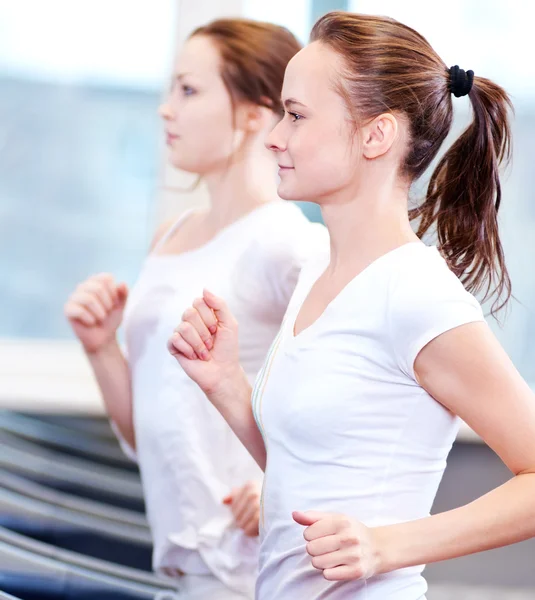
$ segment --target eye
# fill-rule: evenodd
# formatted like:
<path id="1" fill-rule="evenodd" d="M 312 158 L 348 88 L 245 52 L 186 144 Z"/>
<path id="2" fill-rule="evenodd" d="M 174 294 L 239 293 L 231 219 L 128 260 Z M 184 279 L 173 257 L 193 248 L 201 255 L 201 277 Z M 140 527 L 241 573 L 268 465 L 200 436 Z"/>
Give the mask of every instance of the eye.
<path id="1" fill-rule="evenodd" d="M 290 115 L 292 119 L 292 122 L 295 122 L 302 119 L 303 117 L 300 115 L 296 113 L 287 111 L 288 115 Z"/>
<path id="2" fill-rule="evenodd" d="M 181 87 L 182 91 L 184 96 L 190 96 L 195 94 L 196 92 L 196 90 L 195 90 L 190 86 L 183 84 Z"/>

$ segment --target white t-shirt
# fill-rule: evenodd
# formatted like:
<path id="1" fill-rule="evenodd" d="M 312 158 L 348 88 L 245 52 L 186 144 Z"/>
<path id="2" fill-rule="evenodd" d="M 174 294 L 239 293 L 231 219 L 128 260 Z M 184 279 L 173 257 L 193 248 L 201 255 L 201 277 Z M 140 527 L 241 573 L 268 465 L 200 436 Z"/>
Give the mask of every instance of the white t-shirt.
<path id="1" fill-rule="evenodd" d="M 267 465 L 264 482 L 262 532 L 257 600 L 320 600 L 422 600 L 428 586 L 421 576 L 422 567 L 409 568 L 368 579 L 366 591 L 362 581 L 328 582 L 311 564 L 303 536 L 304 527 L 292 521 L 292 510 L 314 510 L 347 514 L 370 526 L 398 523 L 428 516 L 458 428 L 458 419 L 436 401 L 416 382 L 413 365 L 420 350 L 435 337 L 459 325 L 483 320 L 481 308 L 447 266 L 437 250 L 419 243 L 409 243 L 380 257 L 346 285 L 316 322 L 296 336 L 292 335 L 296 316 L 313 284 L 328 264 L 328 257 L 304 269 L 280 331 L 268 355 L 253 392 L 253 409 L 267 448 Z"/>
<path id="2" fill-rule="evenodd" d="M 183 314 L 205 287 L 226 299 L 240 323 L 241 362 L 249 378 L 253 381 L 280 326 L 303 263 L 308 255 L 328 246 L 328 234 L 323 226 L 309 223 L 296 205 L 274 201 L 253 211 L 222 230 L 214 239 L 197 249 L 177 255 L 159 255 L 158 250 L 165 240 L 147 257 L 138 280 L 129 297 L 125 317 L 127 355 L 131 374 L 137 454 L 145 495 L 147 514 L 154 541 L 153 566 L 157 570 L 179 569 L 191 575 L 213 574 L 231 589 L 251 596 L 257 569 L 259 540 L 246 535 L 235 526 L 230 509 L 221 501 L 233 488 L 241 486 L 251 479 L 261 481 L 262 473 L 218 412 L 168 353 L 166 343 Z M 186 213 L 170 231 L 166 238 L 188 217 Z"/>

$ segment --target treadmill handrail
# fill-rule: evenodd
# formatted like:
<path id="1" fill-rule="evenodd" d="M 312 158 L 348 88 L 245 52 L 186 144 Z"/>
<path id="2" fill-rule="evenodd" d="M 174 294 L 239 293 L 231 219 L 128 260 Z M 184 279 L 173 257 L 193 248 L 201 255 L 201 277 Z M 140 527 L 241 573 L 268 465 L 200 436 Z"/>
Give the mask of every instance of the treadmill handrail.
<path id="1" fill-rule="evenodd" d="M 116 523 L 106 522 L 97 517 L 78 514 L 73 511 L 61 508 L 41 500 L 31 499 L 10 490 L 0 489 L 0 507 L 11 506 L 17 510 L 16 514 L 22 512 L 28 515 L 37 515 L 48 518 L 54 522 L 79 528 L 113 538 L 118 538 L 126 541 L 151 547 L 153 543 L 149 529 L 132 528 L 132 526 Z"/>
<path id="2" fill-rule="evenodd" d="M 25 415 L 13 413 L 6 413 L 2 411 L 0 415 L 0 429 L 37 443 L 46 443 L 59 448 L 76 450 L 102 460 L 110 460 L 132 465 L 132 461 L 129 461 L 117 445 L 107 440 L 98 440 L 82 435 L 78 432 L 72 431 L 62 426 L 51 423 L 40 422 Z"/>
<path id="3" fill-rule="evenodd" d="M 80 569 L 130 582 L 168 589 L 177 589 L 179 582 L 169 577 L 148 573 L 135 569 L 112 563 L 99 559 L 90 557 L 68 550 L 60 549 L 48 544 L 34 540 L 28 537 L 0 527 L 0 545 L 12 549 L 33 554 L 37 558 L 44 560 L 59 562 L 75 569 Z"/>
<path id="4" fill-rule="evenodd" d="M 21 470 L 35 474 L 41 474 L 45 473 L 51 476 L 56 472 L 67 480 L 76 482 L 85 486 L 107 489 L 118 490 L 122 496 L 139 499 L 143 499 L 143 490 L 139 477 L 119 469 L 98 465 L 82 459 L 74 458 L 40 448 L 28 442 L 16 439 L 8 440 L 5 433 L 0 433 L 0 465 L 9 468 L 10 463 L 15 462 Z"/>
<path id="5" fill-rule="evenodd" d="M 86 499 L 58 490 L 45 486 L 0 468 L 0 487 L 17 492 L 27 497 L 51 503 L 56 505 L 85 515 L 94 516 L 114 522 L 125 524 L 145 529 L 149 528 L 146 517 L 135 511 L 121 508 L 99 502 L 95 500 Z"/>

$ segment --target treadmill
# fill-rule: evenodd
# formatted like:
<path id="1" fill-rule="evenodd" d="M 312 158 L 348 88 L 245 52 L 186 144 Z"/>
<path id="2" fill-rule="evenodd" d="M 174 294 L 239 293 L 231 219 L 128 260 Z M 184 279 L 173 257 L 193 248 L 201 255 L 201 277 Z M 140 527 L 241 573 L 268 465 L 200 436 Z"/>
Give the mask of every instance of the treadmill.
<path id="1" fill-rule="evenodd" d="M 76 553 L 58 549 L 43 543 L 35 541 L 0 527 L 0 589 L 22 600 L 183 600 L 179 592 L 179 581 L 118 566 L 104 561 L 88 558 Z"/>
<path id="2" fill-rule="evenodd" d="M 137 464 L 126 457 L 116 441 L 97 437 L 89 433 L 83 433 L 58 424 L 44 422 L 33 417 L 6 411 L 0 411 L 0 430 L 30 441 L 47 448 L 82 458 L 86 458 L 101 464 L 131 471 L 138 472 Z"/>
<path id="3" fill-rule="evenodd" d="M 42 485 L 22 476 L 11 473 L 4 469 L 0 468 L 0 489 L 10 490 L 21 494 L 25 497 L 43 501 L 73 511 L 82 515 L 98 517 L 103 520 L 115 523 L 132 526 L 133 528 L 148 529 L 149 527 L 146 517 L 138 512 L 119 508 L 99 502 L 82 498 Z"/>
<path id="4" fill-rule="evenodd" d="M 85 515 L 41 500 L 28 498 L 21 494 L 10 490 L 0 489 L 0 526 L 54 546 L 146 571 L 152 571 L 152 540 L 150 532 L 147 528 L 141 528 L 109 521 L 96 516 Z"/>
<path id="5" fill-rule="evenodd" d="M 25 477 L 43 485 L 71 494 L 144 513 L 143 491 L 139 475 L 124 470 L 97 464 L 85 459 L 70 456 L 44 448 L 34 443 L 23 440 L 9 433 L 0 430 L 0 468 Z"/>

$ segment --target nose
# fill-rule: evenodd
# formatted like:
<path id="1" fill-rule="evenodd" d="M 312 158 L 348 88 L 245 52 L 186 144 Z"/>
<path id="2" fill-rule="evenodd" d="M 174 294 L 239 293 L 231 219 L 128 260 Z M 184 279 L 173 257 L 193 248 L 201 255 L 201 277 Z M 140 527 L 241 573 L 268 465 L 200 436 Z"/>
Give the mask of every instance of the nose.
<path id="1" fill-rule="evenodd" d="M 167 121 L 171 120 L 174 118 L 174 114 L 168 101 L 167 100 L 161 104 L 158 109 L 158 113 L 162 119 L 166 120 Z"/>
<path id="2" fill-rule="evenodd" d="M 283 119 L 277 123 L 271 131 L 266 138 L 265 143 L 266 148 L 274 152 L 284 152 L 286 149 L 286 143 L 285 138 L 283 134 L 284 127 L 283 123 L 284 119 Z"/>

